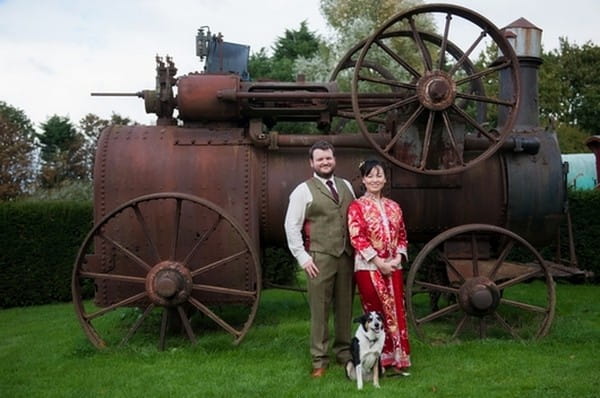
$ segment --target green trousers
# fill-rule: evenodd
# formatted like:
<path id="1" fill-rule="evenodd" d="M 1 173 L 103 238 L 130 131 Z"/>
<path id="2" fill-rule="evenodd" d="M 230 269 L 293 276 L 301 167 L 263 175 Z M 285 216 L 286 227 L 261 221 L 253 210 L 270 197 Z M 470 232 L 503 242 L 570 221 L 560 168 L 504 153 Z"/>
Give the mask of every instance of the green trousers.
<path id="1" fill-rule="evenodd" d="M 333 309 L 334 321 L 334 338 L 332 349 L 338 363 L 345 364 L 351 357 L 350 349 L 351 333 L 352 311 L 354 293 L 353 270 L 353 258 L 345 253 L 340 257 L 336 257 L 322 253 L 312 252 L 310 254 L 319 270 L 319 274 L 316 278 L 308 280 L 308 299 L 311 313 L 310 330 L 310 350 L 313 368 L 327 367 L 329 363 L 328 351 L 329 347 L 329 314 Z"/>

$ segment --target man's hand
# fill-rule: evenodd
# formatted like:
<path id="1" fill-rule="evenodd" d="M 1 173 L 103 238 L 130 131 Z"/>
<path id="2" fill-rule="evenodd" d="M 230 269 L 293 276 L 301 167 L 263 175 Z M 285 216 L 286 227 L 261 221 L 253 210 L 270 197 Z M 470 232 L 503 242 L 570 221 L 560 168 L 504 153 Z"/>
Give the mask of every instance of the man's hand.
<path id="1" fill-rule="evenodd" d="M 304 264 L 302 266 L 305 272 L 306 272 L 310 279 L 314 279 L 319 273 L 319 269 L 314 263 L 312 259 L 310 259 Z"/>

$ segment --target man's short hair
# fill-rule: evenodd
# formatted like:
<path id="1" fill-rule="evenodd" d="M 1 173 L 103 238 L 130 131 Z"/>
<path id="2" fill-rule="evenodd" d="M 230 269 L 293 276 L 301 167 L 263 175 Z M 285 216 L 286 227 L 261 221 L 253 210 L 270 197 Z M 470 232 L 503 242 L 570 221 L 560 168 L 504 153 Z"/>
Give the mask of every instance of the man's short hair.
<path id="1" fill-rule="evenodd" d="M 334 152 L 334 148 L 332 144 L 326 141 L 317 141 L 310 147 L 309 152 L 309 159 L 313 160 L 313 154 L 316 149 L 325 150 L 331 150 L 333 154 Z"/>

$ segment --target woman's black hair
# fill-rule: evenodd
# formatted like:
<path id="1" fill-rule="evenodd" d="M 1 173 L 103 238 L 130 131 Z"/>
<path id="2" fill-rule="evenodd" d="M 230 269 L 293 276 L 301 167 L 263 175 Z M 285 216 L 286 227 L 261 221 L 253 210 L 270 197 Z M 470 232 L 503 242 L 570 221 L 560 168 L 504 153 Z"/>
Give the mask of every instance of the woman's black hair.
<path id="1" fill-rule="evenodd" d="M 380 161 L 376 159 L 370 159 L 363 161 L 359 166 L 360 174 L 361 172 L 361 177 L 365 177 L 366 176 L 370 173 L 372 169 L 378 166 L 382 168 L 383 168 L 383 163 Z"/>

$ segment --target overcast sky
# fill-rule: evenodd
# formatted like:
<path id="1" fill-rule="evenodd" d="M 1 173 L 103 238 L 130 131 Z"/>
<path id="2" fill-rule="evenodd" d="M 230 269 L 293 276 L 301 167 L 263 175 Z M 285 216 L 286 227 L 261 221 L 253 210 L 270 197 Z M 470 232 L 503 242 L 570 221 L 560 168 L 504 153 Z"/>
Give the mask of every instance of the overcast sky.
<path id="1" fill-rule="evenodd" d="M 250 45 L 252 53 L 263 47 L 269 48 L 288 29 L 297 29 L 303 20 L 307 20 L 309 29 L 325 37 L 331 35 L 319 9 L 320 0 L 101 0 L 0 0 L 0 100 L 23 110 L 36 126 L 55 114 L 69 117 L 75 124 L 88 112 L 108 119 L 113 111 L 141 123 L 153 123 L 156 117 L 145 114 L 142 100 L 137 98 L 106 98 L 89 96 L 92 91 L 134 92 L 154 88 L 155 55 L 172 55 L 180 75 L 203 70 L 195 52 L 195 36 L 199 27 L 208 25 L 213 33 L 222 32 L 226 41 Z M 544 50 L 557 49 L 560 36 L 581 45 L 590 40 L 596 44 L 600 43 L 598 20 L 600 13 L 600 1 L 596 0 L 455 0 L 448 3 L 467 7 L 482 15 L 501 28 L 523 16 L 542 30 Z"/>

